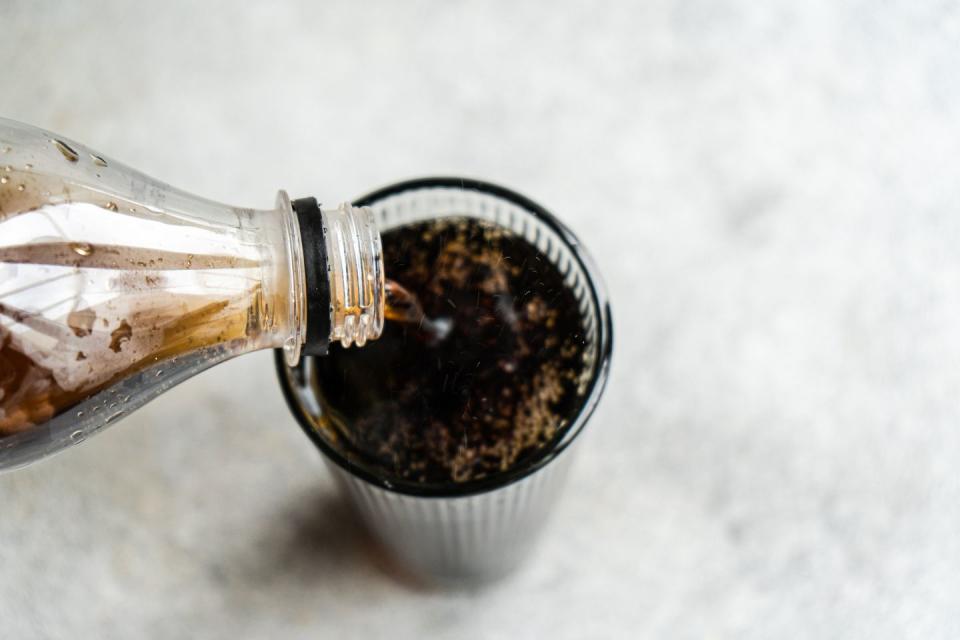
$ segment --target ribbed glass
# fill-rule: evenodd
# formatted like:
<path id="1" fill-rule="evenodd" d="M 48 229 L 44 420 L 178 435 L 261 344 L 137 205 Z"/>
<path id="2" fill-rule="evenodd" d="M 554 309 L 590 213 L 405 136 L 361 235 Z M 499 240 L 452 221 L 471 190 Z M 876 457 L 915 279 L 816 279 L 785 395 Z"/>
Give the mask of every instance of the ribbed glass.
<path id="1" fill-rule="evenodd" d="M 595 267 L 573 234 L 540 206 L 515 193 L 491 184 L 453 178 L 436 178 L 401 183 L 369 195 L 354 204 L 370 207 L 382 232 L 431 218 L 472 217 L 507 226 L 536 246 L 559 269 L 578 301 L 586 340 L 585 365 L 591 373 L 580 390 L 585 398 L 577 415 L 568 416 L 569 426 L 552 442 L 516 468 L 472 483 L 426 486 L 382 478 L 344 457 L 314 426 L 321 420 L 321 404 L 314 393 L 316 370 L 313 358 L 304 358 L 297 367 L 290 368 L 278 357 L 280 380 L 291 408 L 306 432 L 323 453 L 338 482 L 371 531 L 404 564 L 427 580 L 447 584 L 471 584 L 498 578 L 517 566 L 529 553 L 560 492 L 572 458 L 570 446 L 588 420 L 600 398 L 608 372 L 612 342 L 609 302 Z"/>

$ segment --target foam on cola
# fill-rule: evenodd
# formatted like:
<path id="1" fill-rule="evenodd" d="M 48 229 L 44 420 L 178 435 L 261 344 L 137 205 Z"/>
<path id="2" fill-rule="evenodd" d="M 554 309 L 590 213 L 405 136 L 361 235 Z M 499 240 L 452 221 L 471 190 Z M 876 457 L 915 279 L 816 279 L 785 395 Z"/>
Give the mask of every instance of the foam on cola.
<path id="1" fill-rule="evenodd" d="M 315 426 L 328 441 L 352 461 L 383 477 L 430 484 L 469 482 L 515 468 L 559 436 L 583 403 L 584 378 L 590 374 L 584 362 L 585 338 L 577 300 L 558 269 L 535 246 L 506 228 L 474 219 L 450 218 L 410 225 L 382 233 L 385 271 L 389 279 L 387 321 L 382 337 L 359 352 L 332 347 L 328 357 L 317 359 L 316 393 L 323 406 L 323 419 Z"/>

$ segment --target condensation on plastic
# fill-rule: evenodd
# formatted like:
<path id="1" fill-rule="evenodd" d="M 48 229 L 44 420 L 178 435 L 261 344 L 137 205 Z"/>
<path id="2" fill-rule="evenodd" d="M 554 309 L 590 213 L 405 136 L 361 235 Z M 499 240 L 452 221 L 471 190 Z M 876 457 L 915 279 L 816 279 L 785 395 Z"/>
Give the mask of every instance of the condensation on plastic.
<path id="1" fill-rule="evenodd" d="M 0 345 L 9 345 L 33 367 L 20 383 L 10 361 L 0 362 L 0 379 L 17 383 L 16 393 L 0 393 L 0 471 L 19 467 L 87 440 L 173 386 L 222 361 L 258 349 L 282 347 L 288 363 L 296 364 L 306 334 L 307 306 L 301 238 L 289 198 L 281 190 L 272 211 L 235 207 L 197 197 L 147 176 L 88 147 L 48 131 L 0 118 Z M 331 240 L 336 256 L 327 267 L 331 284 L 334 339 L 360 346 L 379 335 L 383 322 L 383 271 L 380 240 L 372 214 L 364 208 L 342 205 L 323 215 L 336 237 Z M 70 400 L 59 407 L 50 398 L 54 382 Z M 88 325 L 76 325 L 77 317 L 90 318 Z"/>
<path id="2" fill-rule="evenodd" d="M 252 350 L 282 346 L 290 334 L 296 339 L 301 319 L 290 268 L 292 247 L 288 230 L 295 223 L 283 194 L 275 211 L 238 208 L 198 198 L 153 179 L 75 141 L 20 123 L 0 118 L 0 340 L 32 362 L 23 387 L 1 399 L 0 421 L 16 422 L 0 430 L 0 470 L 18 467 L 86 440 L 176 384 L 219 362 Z M 54 384 L 80 400 L 61 406 L 52 401 Z M 0 377 L 13 375 L 11 362 L 0 363 Z M 73 326 L 78 314 L 90 319 L 88 326 Z"/>

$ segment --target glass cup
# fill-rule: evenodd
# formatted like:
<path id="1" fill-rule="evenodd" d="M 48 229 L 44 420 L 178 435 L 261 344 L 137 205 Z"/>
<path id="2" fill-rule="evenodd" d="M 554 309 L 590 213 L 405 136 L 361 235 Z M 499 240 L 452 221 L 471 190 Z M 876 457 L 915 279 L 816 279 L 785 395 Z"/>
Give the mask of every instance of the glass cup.
<path id="1" fill-rule="evenodd" d="M 431 486 L 381 477 L 375 470 L 349 459 L 330 442 L 318 426 L 323 418 L 322 405 L 315 392 L 317 376 L 314 357 L 304 357 L 296 367 L 288 367 L 281 352 L 277 356 L 278 373 L 287 402 L 305 432 L 319 448 L 339 485 L 375 537 L 405 566 L 430 582 L 446 584 L 475 584 L 496 579 L 510 572 L 528 555 L 563 486 L 572 457 L 572 446 L 596 407 L 608 376 L 612 344 L 612 328 L 609 301 L 595 266 L 574 235 L 545 209 L 521 195 L 492 184 L 457 178 L 429 178 L 395 184 L 361 198 L 354 205 L 371 207 L 381 232 L 418 222 L 447 217 L 472 217 L 508 227 L 534 245 L 565 275 L 565 281 L 578 300 L 586 343 L 584 358 L 590 374 L 578 412 L 566 417 L 567 425 L 552 441 L 509 470 L 472 481 Z"/>

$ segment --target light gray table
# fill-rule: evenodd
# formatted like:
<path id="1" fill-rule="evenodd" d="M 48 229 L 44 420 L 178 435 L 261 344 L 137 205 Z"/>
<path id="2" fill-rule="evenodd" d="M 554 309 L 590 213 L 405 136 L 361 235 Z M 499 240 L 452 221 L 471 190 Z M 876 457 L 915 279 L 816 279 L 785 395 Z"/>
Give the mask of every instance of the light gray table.
<path id="1" fill-rule="evenodd" d="M 956 638 L 960 632 L 960 143 L 960 14 L 948 4 L 672 0 L 615 4 L 483 2 L 349 3 L 64 3 L 0 1 L 0 113 L 63 133 L 189 191 L 233 203 L 266 207 L 279 187 L 334 202 L 401 178 L 438 173 L 477 176 L 511 185 L 552 208 L 577 231 L 599 261 L 614 300 L 617 336 L 613 379 L 549 532 L 525 568 L 504 584 L 476 593 L 430 592 L 396 581 L 341 503 L 317 456 L 285 411 L 268 353 L 245 357 L 204 374 L 70 453 L 0 479 L 0 637 L 7 638 L 666 638 Z"/>

